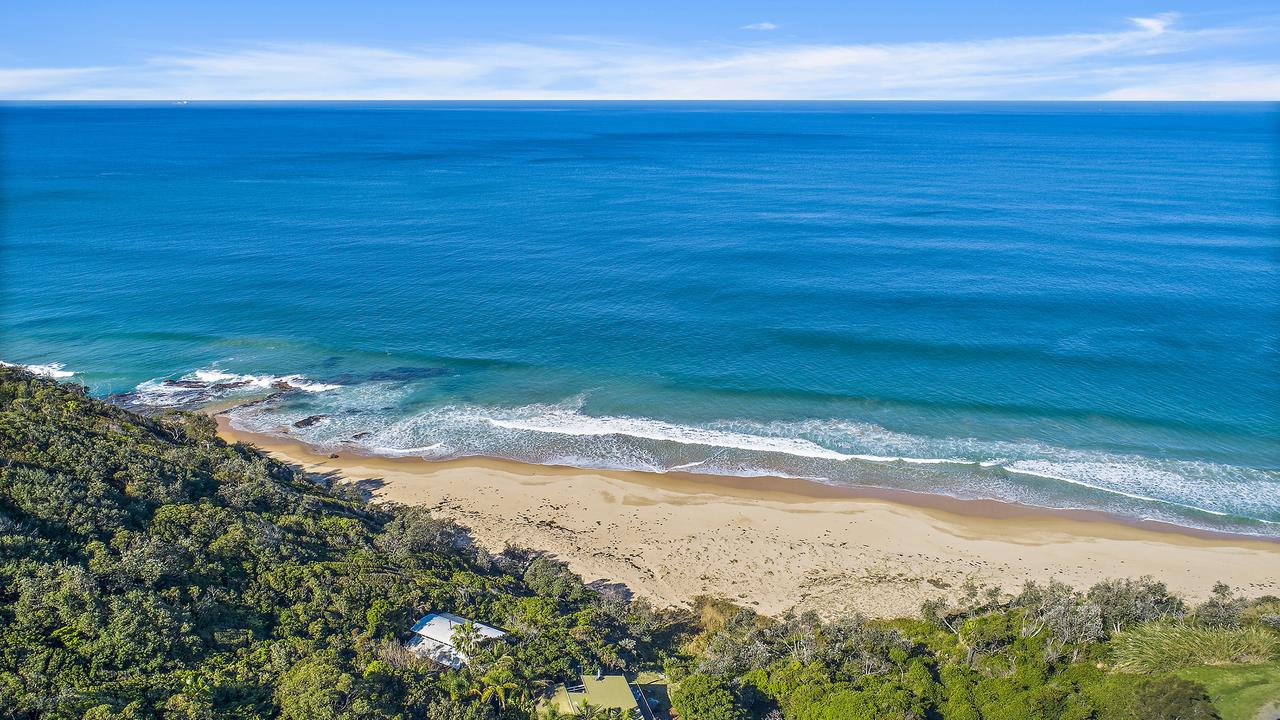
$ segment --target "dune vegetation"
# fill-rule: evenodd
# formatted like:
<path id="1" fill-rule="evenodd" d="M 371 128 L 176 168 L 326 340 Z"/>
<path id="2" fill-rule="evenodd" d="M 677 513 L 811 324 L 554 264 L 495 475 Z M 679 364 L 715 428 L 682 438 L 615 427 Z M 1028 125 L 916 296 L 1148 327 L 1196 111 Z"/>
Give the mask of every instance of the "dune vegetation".
<path id="1" fill-rule="evenodd" d="M 1264 663 L 1275 657 L 1280 645 L 1280 636 L 1261 627 L 1209 627 L 1181 624 L 1151 623 L 1126 632 L 1116 638 L 1113 653 L 1114 666 L 1119 670 L 1144 673 L 1167 672 L 1200 666 L 1251 664 Z"/>

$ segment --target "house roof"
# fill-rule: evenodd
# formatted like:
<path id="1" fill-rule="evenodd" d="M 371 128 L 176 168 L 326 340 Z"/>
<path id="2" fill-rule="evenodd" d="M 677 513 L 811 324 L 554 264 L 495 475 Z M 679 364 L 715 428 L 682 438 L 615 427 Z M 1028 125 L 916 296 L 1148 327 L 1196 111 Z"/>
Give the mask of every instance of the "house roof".
<path id="1" fill-rule="evenodd" d="M 451 646 L 420 635 L 416 635 L 406 643 L 406 648 L 421 656 L 427 657 L 436 662 L 459 670 L 467 662 L 467 658 L 460 652 Z"/>
<path id="2" fill-rule="evenodd" d="M 581 708 L 584 703 L 596 707 L 639 711 L 639 706 L 631 686 L 623 675 L 608 675 L 597 680 L 595 676 L 584 676 L 580 678 L 582 686 L 571 688 L 561 685 L 551 699 L 552 704 L 564 712 L 571 713 Z"/>
<path id="3" fill-rule="evenodd" d="M 639 707 L 630 685 L 622 675 L 606 675 L 597 680 L 595 676 L 582 676 L 583 692 L 589 704 L 600 707 L 630 709 Z"/>
<path id="4" fill-rule="evenodd" d="M 451 613 L 431 613 L 420 618 L 411 629 L 413 633 L 446 645 L 453 646 L 455 628 L 471 622 L 467 619 Z M 480 622 L 474 622 L 474 626 L 480 638 L 496 638 L 504 636 L 505 632 Z"/>
<path id="5" fill-rule="evenodd" d="M 442 664 L 458 669 L 467 662 L 466 656 L 453 645 L 454 629 L 472 622 L 467 619 L 450 613 L 433 613 L 424 616 L 417 621 L 411 629 L 415 636 L 406 643 L 407 648 Z M 506 635 L 504 631 L 476 621 L 473 625 L 480 639 L 498 638 Z"/>

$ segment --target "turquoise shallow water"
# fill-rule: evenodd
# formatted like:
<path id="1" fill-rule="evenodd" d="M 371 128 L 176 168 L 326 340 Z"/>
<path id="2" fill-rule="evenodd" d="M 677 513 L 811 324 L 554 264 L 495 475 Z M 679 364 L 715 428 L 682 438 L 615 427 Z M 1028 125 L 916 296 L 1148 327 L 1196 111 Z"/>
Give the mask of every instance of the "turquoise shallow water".
<path id="1" fill-rule="evenodd" d="M 383 105 L 10 105 L 0 108 L 4 213 L 0 298 L 0 360 L 61 367 L 96 392 L 142 407 L 192 405 L 228 397 L 271 399 L 236 411 L 233 422 L 246 429 L 290 434 L 321 446 L 434 458 L 480 455 L 581 466 L 799 477 L 1111 512 L 1217 529 L 1280 535 L 1280 266 L 1280 111 L 1275 104 L 688 103 Z"/>

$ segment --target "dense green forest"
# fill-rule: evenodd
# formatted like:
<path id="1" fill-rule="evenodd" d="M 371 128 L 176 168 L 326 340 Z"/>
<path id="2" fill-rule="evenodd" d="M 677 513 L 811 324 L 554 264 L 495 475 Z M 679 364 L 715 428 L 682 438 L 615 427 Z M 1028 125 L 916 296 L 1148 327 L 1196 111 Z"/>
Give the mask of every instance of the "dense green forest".
<path id="1" fill-rule="evenodd" d="M 1013 596 L 975 585 L 923 608 L 919 618 L 877 622 L 857 616 L 825 622 L 812 615 L 767 618 L 720 600 L 702 598 L 686 609 L 661 610 L 587 587 L 561 563 L 517 547 L 495 555 L 473 546 L 465 529 L 418 508 L 369 504 L 349 488 L 298 473 L 246 446 L 224 444 L 205 415 L 178 412 L 144 418 L 87 396 L 83 391 L 6 367 L 0 369 L 0 716 L 16 718 L 287 718 L 293 720 L 384 718 L 459 720 L 538 717 L 538 697 L 574 672 L 658 670 L 671 681 L 673 708 L 682 720 L 920 718 L 967 720 L 1057 718 L 1218 718 L 1205 687 L 1190 678 L 1236 668 L 1270 678 L 1280 649 L 1280 599 L 1244 600 L 1220 585 L 1209 602 L 1190 608 L 1155 579 L 1114 580 L 1081 591 L 1047 579 Z M 505 639 L 473 647 L 471 665 L 458 671 L 434 665 L 402 648 L 415 617 L 434 609 L 453 612 L 508 629 Z"/>

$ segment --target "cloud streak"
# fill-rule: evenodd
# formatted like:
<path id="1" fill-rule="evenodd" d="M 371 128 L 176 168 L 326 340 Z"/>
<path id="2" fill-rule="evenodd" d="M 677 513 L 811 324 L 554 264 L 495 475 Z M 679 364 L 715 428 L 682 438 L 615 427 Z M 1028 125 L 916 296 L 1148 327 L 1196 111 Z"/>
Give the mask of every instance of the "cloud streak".
<path id="1" fill-rule="evenodd" d="M 215 50 L 174 51 L 134 65 L 69 68 L 0 68 L 0 97 L 11 99 L 133 100 L 530 99 L 1280 99 L 1280 61 L 1270 58 L 1227 59 L 1260 44 L 1266 30 L 1225 27 L 1183 29 L 1174 13 L 1130 20 L 1113 31 L 999 38 L 972 41 L 877 44 L 814 44 L 794 43 L 668 47 L 575 38 L 543 43 L 487 43 L 395 49 L 321 43 L 274 43 Z"/>
<path id="2" fill-rule="evenodd" d="M 765 31 L 771 31 L 776 29 L 780 26 L 771 22 L 759 22 L 742 26 L 738 29 L 744 30 Z"/>

